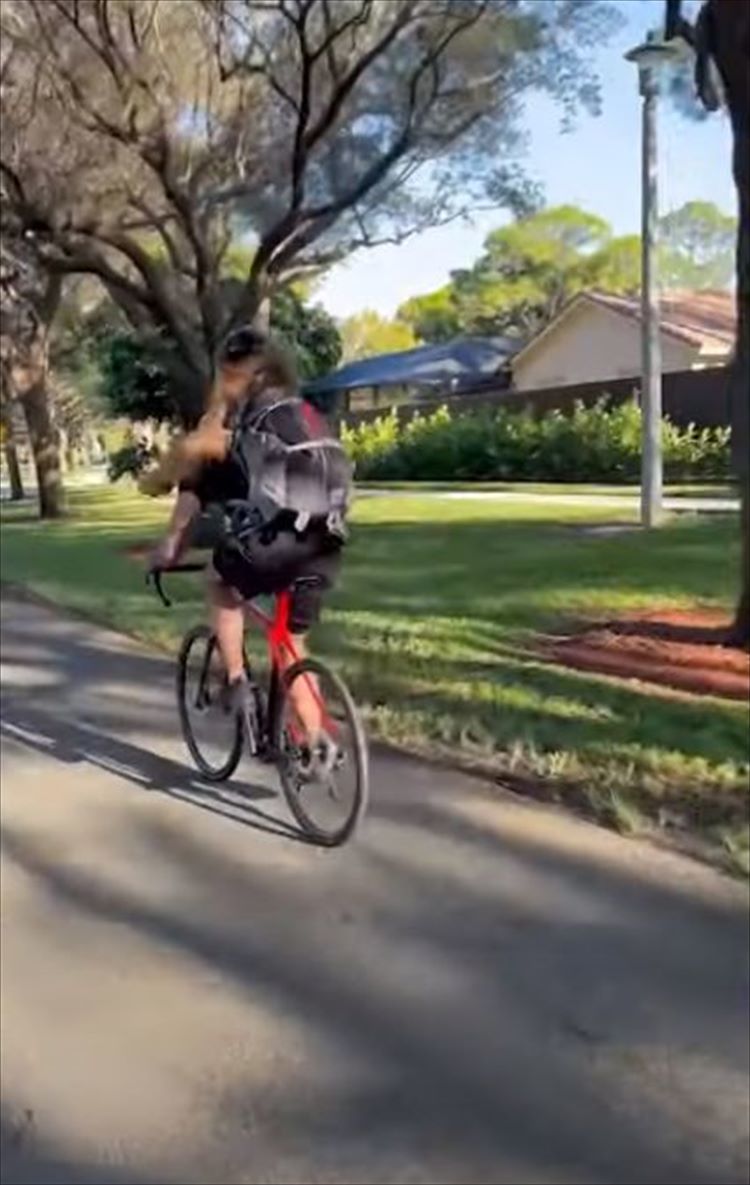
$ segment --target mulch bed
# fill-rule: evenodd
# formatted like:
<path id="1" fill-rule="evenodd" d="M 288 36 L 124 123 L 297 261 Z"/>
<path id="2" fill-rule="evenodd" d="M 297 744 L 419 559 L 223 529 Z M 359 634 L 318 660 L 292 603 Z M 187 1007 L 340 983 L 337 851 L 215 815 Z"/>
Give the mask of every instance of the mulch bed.
<path id="1" fill-rule="evenodd" d="M 643 613 L 586 626 L 567 637 L 546 640 L 541 649 L 546 657 L 567 667 L 642 681 L 697 694 L 736 700 L 750 700 L 750 653 L 723 644 L 729 623 L 723 615 L 709 611 L 669 611 Z"/>

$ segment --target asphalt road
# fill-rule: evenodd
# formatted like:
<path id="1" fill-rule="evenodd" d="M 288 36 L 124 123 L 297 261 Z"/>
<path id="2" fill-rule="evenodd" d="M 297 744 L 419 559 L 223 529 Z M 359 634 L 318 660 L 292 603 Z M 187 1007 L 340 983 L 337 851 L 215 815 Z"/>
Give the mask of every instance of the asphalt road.
<path id="1" fill-rule="evenodd" d="M 283 803 L 248 770 L 233 789 L 216 792 L 189 772 L 177 737 L 169 662 L 113 635 L 11 599 L 2 606 L 2 1118 L 4 1183 L 361 1182 L 408 1183 L 638 1182 L 656 1184 L 745 1182 L 748 1174 L 748 936 L 746 888 L 687 861 L 504 795 L 475 781 L 382 755 L 375 760 L 372 813 L 360 840 L 338 852 L 322 852 L 295 840 Z"/>

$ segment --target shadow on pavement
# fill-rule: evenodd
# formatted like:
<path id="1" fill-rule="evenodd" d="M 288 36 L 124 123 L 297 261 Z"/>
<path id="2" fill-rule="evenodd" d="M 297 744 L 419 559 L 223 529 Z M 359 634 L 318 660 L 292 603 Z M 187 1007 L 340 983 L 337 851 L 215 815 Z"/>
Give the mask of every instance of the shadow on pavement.
<path id="1" fill-rule="evenodd" d="M 168 758 L 148 751 L 93 728 L 54 717 L 48 712 L 33 710 L 27 703 L 19 704 L 5 697 L 0 728 L 3 735 L 17 743 L 67 764 L 88 763 L 124 779 L 144 791 L 159 792 L 258 831 L 306 844 L 312 842 L 291 824 L 259 808 L 255 803 L 267 800 L 275 801 L 278 796 L 266 787 L 246 784 L 212 784 L 201 779 L 200 774 Z"/>
<path id="2" fill-rule="evenodd" d="M 739 1149 L 733 1166 L 715 1146 L 710 1117 L 705 1132 L 696 1114 L 688 1149 L 684 1114 L 676 1122 L 661 1094 L 649 1092 L 636 1106 L 628 1097 L 642 1089 L 641 1077 L 667 1037 L 650 1018 L 653 999 L 643 1008 L 634 993 L 625 1022 L 601 1015 L 601 993 L 615 990 L 624 1010 L 630 989 L 637 993 L 646 954 L 638 937 L 605 924 L 562 925 L 503 919 L 502 904 L 477 891 L 463 922 L 440 914 L 439 882 L 419 887 L 404 868 L 391 867 L 374 896 L 375 921 L 364 926 L 364 948 L 357 940 L 357 919 L 335 920 L 317 898 L 314 877 L 304 897 L 310 908 L 304 917 L 286 882 L 242 868 L 162 822 L 152 833 L 155 858 L 182 864 L 186 880 L 211 885 L 214 915 L 211 921 L 146 901 L 98 875 L 52 861 L 30 838 L 5 828 L 2 858 L 23 869 L 70 909 L 106 926 L 128 926 L 162 950 L 171 949 L 228 978 L 259 1007 L 265 1000 L 299 1018 L 335 1060 L 346 1049 L 355 1066 L 368 1065 L 368 1074 L 333 1080 L 325 1073 L 312 1101 L 292 1078 L 268 1097 L 253 1077 L 221 1088 L 212 1103 L 228 1130 L 243 1131 L 249 1115 L 260 1130 L 268 1123 L 287 1154 L 336 1161 L 335 1149 L 367 1143 L 366 1159 L 403 1143 L 411 1156 L 464 1167 L 463 1180 L 485 1183 L 511 1179 L 497 1165 L 523 1164 L 527 1180 L 621 1181 L 671 1185 L 744 1182 Z M 239 899 L 264 903 L 240 928 L 222 920 Z M 380 1178 L 322 1172 L 320 1181 L 401 1180 L 391 1172 Z M 419 989 L 398 969 L 404 959 L 420 963 Z M 684 1030 L 685 1053 L 700 1052 L 700 1035 Z M 626 968 L 631 968 L 622 998 L 614 985 Z M 414 1180 L 459 1180 L 436 1172 Z M 582 993 L 577 1008 L 571 1008 L 571 986 Z M 283 916 L 283 941 L 275 927 Z M 354 939 L 357 961 L 349 964 Z M 675 988 L 668 976 L 664 994 Z"/>
<path id="3" fill-rule="evenodd" d="M 739 1185 L 747 1180 L 747 923 L 745 901 L 719 893 L 713 898 L 685 871 L 669 875 L 623 853 L 613 836 L 589 844 L 581 826 L 579 846 L 522 824 L 483 786 L 390 757 L 376 761 L 373 811 L 359 843 L 318 860 L 300 844 L 291 860 L 254 861 L 247 846 L 185 827 L 172 811 L 132 811 L 140 864 L 126 880 L 72 845 L 66 853 L 29 824 L 10 819 L 2 829 L 3 867 L 20 869 L 61 922 L 86 929 L 78 958 L 95 962 L 128 931 L 144 945 L 146 958 L 175 956 L 171 972 L 185 978 L 191 1006 L 198 1004 L 206 969 L 248 1007 L 242 1018 L 261 1016 L 270 1026 L 274 1061 L 266 1073 L 245 1030 L 236 1038 L 244 1051 L 233 1075 L 212 1080 L 204 1098 L 209 1124 L 235 1156 L 228 1180 L 312 1180 L 338 1182 L 619 1182 L 635 1185 Z M 166 665 L 162 660 L 112 655 L 71 629 L 67 654 L 47 660 L 53 680 L 42 695 L 17 683 L 4 704 L 3 724 L 16 745 L 62 762 L 96 763 L 143 790 L 161 792 L 265 832 L 296 839 L 290 828 L 258 806 L 265 790 L 230 803 L 177 762 L 112 736 L 131 686 L 151 694 L 163 717 L 136 700 L 148 737 L 169 735 Z M 8 1184 L 140 1182 L 135 1148 L 136 1173 L 119 1178 L 100 1165 L 75 1164 L 36 1137 L 13 1151 L 19 1127 L 11 1124 Z M 86 706 L 96 724 L 63 720 L 60 702 L 88 681 L 94 687 Z M 151 867 L 169 874 L 169 896 L 147 884 Z M 188 1139 L 182 1163 L 199 1172 Z M 122 688 L 107 698 L 107 687 L 122 677 Z"/>

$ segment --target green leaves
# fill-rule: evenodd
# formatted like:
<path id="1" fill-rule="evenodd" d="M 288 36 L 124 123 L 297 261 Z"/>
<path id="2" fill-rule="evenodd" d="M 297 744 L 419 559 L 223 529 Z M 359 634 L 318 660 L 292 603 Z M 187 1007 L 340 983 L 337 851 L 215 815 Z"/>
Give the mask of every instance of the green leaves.
<path id="1" fill-rule="evenodd" d="M 417 345 L 417 338 L 411 326 L 403 320 L 392 320 L 383 317 L 371 310 L 365 310 L 360 313 L 352 316 L 341 323 L 340 330 L 343 348 L 342 353 L 343 361 L 347 362 L 387 353 L 407 350 Z"/>
<path id="2" fill-rule="evenodd" d="M 607 221 L 576 206 L 565 205 L 542 210 L 495 230 L 487 236 L 482 254 L 471 266 L 453 272 L 450 284 L 434 292 L 412 298 L 399 308 L 399 316 L 425 341 L 438 342 L 463 334 L 503 334 L 527 338 L 542 329 L 576 293 L 591 289 L 617 294 L 632 294 L 640 289 L 641 243 L 637 234 L 614 237 Z M 710 202 L 692 201 L 661 219 L 660 271 L 664 287 L 694 290 L 725 288 L 732 277 L 736 220 Z"/>
<path id="3" fill-rule="evenodd" d="M 662 249 L 660 264 L 662 282 L 668 287 L 699 290 L 728 288 L 734 273 L 737 222 L 734 216 L 725 214 L 712 202 L 692 200 L 660 220 L 660 237 Z"/>
<path id="4" fill-rule="evenodd" d="M 341 359 L 342 345 L 340 334 L 333 318 L 320 305 L 308 305 L 292 290 L 288 288 L 277 293 L 272 301 L 271 312 L 271 327 L 287 344 L 294 353 L 301 378 L 309 380 L 318 377 L 334 369 Z"/>
<path id="5" fill-rule="evenodd" d="M 404 481 L 448 481 L 625 482 L 638 480 L 641 460 L 640 412 L 634 401 L 612 407 L 606 397 L 588 409 L 579 403 L 570 416 L 557 411 L 537 420 L 527 413 L 491 412 L 453 416 L 446 407 L 426 416 L 417 415 L 402 425 L 394 411 L 372 422 L 343 430 L 343 440 L 354 462 L 358 480 Z M 669 481 L 725 479 L 729 470 L 729 429 L 679 428 L 665 420 L 663 428 L 664 469 Z"/>
<path id="6" fill-rule="evenodd" d="M 413 297 L 400 306 L 397 317 L 411 328 L 416 337 L 424 342 L 432 343 L 448 341 L 455 337 L 461 332 L 463 325 L 454 297 L 454 286 L 450 284 L 431 293 Z"/>
<path id="7" fill-rule="evenodd" d="M 453 273 L 451 283 L 434 293 L 414 298 L 402 306 L 398 314 L 426 341 L 445 340 L 459 334 L 503 334 L 528 337 L 552 318 L 573 295 L 586 288 L 603 288 L 615 292 L 630 292 L 638 288 L 640 273 L 638 237 L 613 238 L 608 224 L 599 216 L 569 204 L 541 210 L 488 234 L 483 253 L 470 268 Z"/>

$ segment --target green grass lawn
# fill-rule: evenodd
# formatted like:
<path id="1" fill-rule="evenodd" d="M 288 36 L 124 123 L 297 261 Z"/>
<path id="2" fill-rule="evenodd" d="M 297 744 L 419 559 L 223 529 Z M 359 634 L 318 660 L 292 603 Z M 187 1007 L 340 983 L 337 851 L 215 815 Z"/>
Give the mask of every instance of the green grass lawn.
<path id="1" fill-rule="evenodd" d="M 583 528 L 594 521 L 629 521 L 630 511 L 532 503 L 448 502 L 405 495 L 360 500 L 342 580 L 315 638 L 315 651 L 334 660 L 353 686 L 373 734 L 410 749 L 469 763 L 540 795 L 571 802 L 626 830 L 669 817 L 724 844 L 737 864 L 746 861 L 748 715 L 745 705 L 687 697 L 545 665 L 534 654 L 535 639 L 573 619 L 638 609 L 700 605 L 731 607 L 739 559 L 735 517 L 681 518 L 648 537 L 636 532 L 607 537 L 590 535 Z M 167 612 L 144 586 L 142 569 L 123 553 L 128 545 L 154 538 L 168 514 L 169 502 L 144 499 L 131 491 L 91 489 L 72 494 L 70 518 L 59 524 L 38 524 L 28 507 L 3 514 L 2 575 L 51 599 L 155 643 L 171 647 L 201 612 L 199 578 L 173 578 L 176 609 Z"/>

